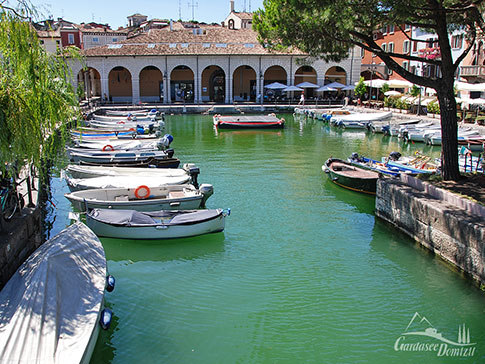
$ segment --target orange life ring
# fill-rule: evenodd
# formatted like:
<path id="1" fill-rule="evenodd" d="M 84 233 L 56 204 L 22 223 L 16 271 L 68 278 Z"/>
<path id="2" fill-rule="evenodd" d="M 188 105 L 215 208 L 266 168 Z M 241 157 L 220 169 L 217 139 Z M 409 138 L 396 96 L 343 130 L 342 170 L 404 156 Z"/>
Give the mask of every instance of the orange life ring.
<path id="1" fill-rule="evenodd" d="M 145 199 L 149 197 L 150 193 L 150 189 L 146 185 L 142 185 L 138 187 L 137 187 L 134 193 L 136 197 L 136 198 L 141 199 Z M 147 193 L 141 196 L 140 197 L 139 191 L 141 190 L 145 190 L 146 192 Z"/>
<path id="2" fill-rule="evenodd" d="M 111 145 L 105 145 L 102 149 L 102 151 L 108 151 L 106 150 L 113 151 L 114 151 L 114 147 Z"/>

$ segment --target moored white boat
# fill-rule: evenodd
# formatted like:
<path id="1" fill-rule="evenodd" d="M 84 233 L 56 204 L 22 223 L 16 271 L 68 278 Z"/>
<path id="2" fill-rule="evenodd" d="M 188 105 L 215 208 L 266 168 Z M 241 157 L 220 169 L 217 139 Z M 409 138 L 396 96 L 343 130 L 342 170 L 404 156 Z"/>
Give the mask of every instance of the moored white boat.
<path id="1" fill-rule="evenodd" d="M 392 117 L 392 112 L 379 112 L 361 113 L 357 113 L 346 115 L 336 115 L 331 117 L 330 122 L 331 124 L 335 125 L 336 122 L 341 121 L 349 123 L 350 122 L 368 122 L 384 120 L 388 119 Z"/>
<path id="2" fill-rule="evenodd" d="M 70 161 L 76 162 L 85 161 L 83 162 L 102 163 L 138 162 L 152 158 L 161 159 L 171 158 L 173 154 L 173 149 L 172 153 L 164 151 L 146 151 L 142 150 L 124 151 L 91 151 L 85 150 L 87 151 L 77 151 L 69 152 Z"/>
<path id="3" fill-rule="evenodd" d="M 197 209 L 205 205 L 206 200 L 213 194 L 213 185 L 203 184 L 197 189 L 193 185 L 185 184 L 183 185 L 168 185 L 150 188 L 146 186 L 142 185 L 135 188 L 113 188 L 91 189 L 72 192 L 64 195 L 78 210 L 83 210 L 97 208 L 122 209 L 129 209 L 139 211 L 176 210 Z"/>
<path id="4" fill-rule="evenodd" d="M 109 311 L 103 311 L 103 303 L 107 273 L 105 253 L 100 241 L 92 231 L 82 223 L 76 223 L 62 231 L 39 247 L 20 267 L 0 292 L 0 363 L 89 363 L 99 333 L 100 319 L 105 323 L 111 315 Z"/>
<path id="5" fill-rule="evenodd" d="M 197 177 L 201 170 L 194 164 L 185 163 L 182 168 L 146 168 L 124 167 L 96 166 L 92 166 L 72 164 L 67 166 L 66 170 L 72 178 L 89 178 L 107 176 L 158 177 L 180 177 L 189 176 L 192 180 L 193 184 L 197 182 Z"/>
<path id="6" fill-rule="evenodd" d="M 225 217 L 230 214 L 230 210 L 226 211 L 220 209 L 167 211 L 167 210 L 152 212 L 142 212 L 131 210 L 94 209 L 86 215 L 86 220 L 89 227 L 99 236 L 118 238 L 141 240 L 182 238 L 217 232 L 222 232 L 224 229 Z"/>
<path id="7" fill-rule="evenodd" d="M 165 185 L 184 184 L 190 180 L 190 176 L 186 175 L 182 176 L 167 177 L 149 176 L 127 176 L 106 176 L 82 179 L 77 179 L 66 176 L 65 178 L 71 191 L 75 191 L 91 189 L 118 188 L 126 188 L 135 189 L 141 186 L 146 186 L 149 188 L 160 187 Z"/>

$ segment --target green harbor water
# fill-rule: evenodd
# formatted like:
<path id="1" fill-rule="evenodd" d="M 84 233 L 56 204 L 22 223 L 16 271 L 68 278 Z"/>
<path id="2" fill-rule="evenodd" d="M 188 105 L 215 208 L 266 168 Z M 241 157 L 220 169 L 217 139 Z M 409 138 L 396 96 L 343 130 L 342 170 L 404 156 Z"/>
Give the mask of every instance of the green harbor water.
<path id="1" fill-rule="evenodd" d="M 419 144 L 404 145 L 398 139 L 356 131 L 340 131 L 313 120 L 297 119 L 284 114 L 287 124 L 285 130 L 265 131 L 215 131 L 208 115 L 167 116 L 166 131 L 174 136 L 175 155 L 184 163 L 196 163 L 201 169 L 199 182 L 214 184 L 215 193 L 208 201 L 208 208 L 231 208 L 224 232 L 194 238 L 154 242 L 102 239 L 110 271 L 117 279 L 115 292 L 106 294 L 106 305 L 114 311 L 114 320 L 110 329 L 100 334 L 91 363 L 208 363 L 420 363 L 485 362 L 485 294 L 438 258 L 419 247 L 408 237 L 374 216 L 374 197 L 345 190 L 331 183 L 320 167 L 329 156 L 346 158 L 353 152 L 376 158 L 398 151 L 407 156 L 419 150 L 437 157 L 440 149 Z M 66 183 L 57 176 L 51 179 L 52 196 L 48 219 L 53 235 L 69 224 L 70 204 L 62 195 L 67 191 Z M 473 357 L 450 357 L 455 346 L 435 337 L 402 335 L 406 331 L 422 331 L 432 327 L 446 339 L 457 343 L 459 329 L 464 323 L 469 333 Z"/>

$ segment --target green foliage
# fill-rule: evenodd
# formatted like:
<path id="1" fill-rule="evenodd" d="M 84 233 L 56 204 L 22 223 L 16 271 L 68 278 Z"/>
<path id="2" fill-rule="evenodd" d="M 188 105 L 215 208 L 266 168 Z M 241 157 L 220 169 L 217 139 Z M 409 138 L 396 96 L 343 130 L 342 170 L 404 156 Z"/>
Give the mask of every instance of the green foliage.
<path id="1" fill-rule="evenodd" d="M 66 122 L 79 114 L 77 98 L 70 81 L 70 73 L 69 60 L 75 59 L 82 60 L 79 53 L 75 48 L 65 49 L 60 55 L 53 55 L 46 53 L 40 45 L 36 33 L 31 27 L 29 23 L 19 16 L 17 12 L 0 7 L 0 76 L 0 147 L 1 169 L 8 162 L 32 163 L 38 167 L 41 158 L 45 153 L 54 152 L 49 144 L 49 136 L 57 129 L 61 129 L 61 134 Z"/>
<path id="2" fill-rule="evenodd" d="M 409 92 L 411 96 L 416 97 L 420 95 L 421 91 L 420 87 L 419 87 L 415 85 L 413 85 L 410 90 Z"/>
<path id="3" fill-rule="evenodd" d="M 362 77 L 361 76 L 358 83 L 355 87 L 354 91 L 357 96 L 361 98 L 367 91 L 367 87 L 364 82 L 364 78 Z"/>
<path id="4" fill-rule="evenodd" d="M 403 110 L 408 110 L 410 107 L 410 103 L 405 100 L 401 99 L 402 98 L 397 98 L 396 100 L 395 98 L 394 106 L 395 108 Z"/>
<path id="5" fill-rule="evenodd" d="M 433 101 L 433 102 L 428 103 L 427 108 L 428 113 L 437 114 L 441 113 L 440 112 L 440 107 L 438 102 Z"/>
<path id="6" fill-rule="evenodd" d="M 384 94 L 390 90 L 390 87 L 388 83 L 384 83 L 382 86 L 381 90 L 383 94 Z"/>

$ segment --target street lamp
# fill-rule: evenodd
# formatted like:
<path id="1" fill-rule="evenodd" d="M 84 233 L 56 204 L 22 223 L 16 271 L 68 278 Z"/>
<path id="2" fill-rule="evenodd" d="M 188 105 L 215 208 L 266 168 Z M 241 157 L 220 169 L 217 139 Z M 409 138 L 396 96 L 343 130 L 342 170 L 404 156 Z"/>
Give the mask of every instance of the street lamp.
<path id="1" fill-rule="evenodd" d="M 372 101 L 372 84 L 374 72 L 375 72 L 377 68 L 375 64 L 373 62 L 370 67 L 371 74 L 370 83 L 370 101 Z"/>

